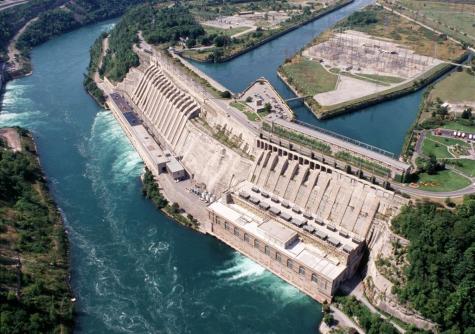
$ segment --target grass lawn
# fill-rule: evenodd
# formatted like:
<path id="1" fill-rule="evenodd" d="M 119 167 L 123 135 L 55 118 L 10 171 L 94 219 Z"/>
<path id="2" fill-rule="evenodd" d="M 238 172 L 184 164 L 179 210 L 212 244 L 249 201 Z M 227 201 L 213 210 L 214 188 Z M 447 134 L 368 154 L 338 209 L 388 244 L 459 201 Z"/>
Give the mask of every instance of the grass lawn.
<path id="1" fill-rule="evenodd" d="M 261 120 L 261 117 L 264 117 L 268 115 L 268 112 L 262 112 L 256 113 L 252 111 L 251 110 L 244 102 L 238 101 L 234 101 L 230 103 L 230 107 L 231 106 L 243 112 L 250 121 L 257 122 Z"/>
<path id="2" fill-rule="evenodd" d="M 430 98 L 433 100 L 438 96 L 442 101 L 455 102 L 464 102 L 469 101 L 475 102 L 475 76 L 467 73 L 466 71 L 460 72 L 455 71 L 445 78 L 437 83 L 434 87 L 430 94 Z"/>
<path id="3" fill-rule="evenodd" d="M 227 36 L 231 36 L 249 29 L 251 27 L 239 27 L 227 29 L 223 29 L 209 26 L 203 25 L 203 27 L 205 30 L 207 34 L 222 34 Z"/>
<path id="4" fill-rule="evenodd" d="M 423 173 L 419 175 L 418 186 L 419 184 L 419 189 L 437 192 L 452 191 L 464 188 L 471 184 L 470 180 L 450 170 L 443 170 L 434 175 L 428 175 L 427 173 Z"/>
<path id="5" fill-rule="evenodd" d="M 293 59 L 291 63 L 287 63 L 282 66 L 282 71 L 288 79 L 290 84 L 296 88 L 301 95 L 314 95 L 320 93 L 327 92 L 335 89 L 337 81 L 337 75 L 328 72 L 320 63 L 306 59 L 299 56 Z"/>
<path id="6" fill-rule="evenodd" d="M 388 76 L 372 74 L 368 74 L 358 73 L 358 76 L 364 77 L 369 79 L 385 83 L 392 84 L 403 82 L 406 79 L 402 78 L 393 76 Z"/>
<path id="7" fill-rule="evenodd" d="M 234 101 L 230 103 L 230 107 L 231 106 L 243 112 L 247 109 L 247 107 L 245 103 L 237 101 Z"/>
<path id="8" fill-rule="evenodd" d="M 425 138 L 423 143 L 422 146 L 422 152 L 427 156 L 433 154 L 437 159 L 452 158 L 454 157 L 449 153 L 448 148 L 446 145 L 434 141 L 429 138 Z"/>
<path id="9" fill-rule="evenodd" d="M 452 166 L 455 168 L 459 170 L 469 177 L 475 177 L 475 160 L 463 159 L 458 159 L 457 162 L 461 164 L 460 166 L 454 165 Z"/>
<path id="10" fill-rule="evenodd" d="M 360 80 L 361 80 L 376 84 L 383 86 L 390 86 L 389 84 L 384 82 L 378 81 L 374 79 L 364 76 L 363 76 L 359 74 L 355 74 L 348 72 L 343 71 L 341 74 L 346 76 Z"/>
<path id="11" fill-rule="evenodd" d="M 460 122 L 454 121 L 452 121 L 448 123 L 444 125 L 443 124 L 443 128 L 455 130 L 465 132 L 475 133 L 475 126 L 471 126 L 458 123 Z"/>
<path id="12" fill-rule="evenodd" d="M 470 147 L 470 145 L 466 142 L 462 140 L 453 138 L 447 138 L 438 136 L 430 135 L 430 134 L 426 136 L 426 138 L 430 138 L 432 140 L 447 146 L 459 145 L 463 147 Z"/>
<path id="13" fill-rule="evenodd" d="M 420 13 L 430 18 L 435 22 L 439 21 L 444 23 L 470 35 L 475 36 L 474 16 L 475 10 L 475 3 L 469 4 L 469 0 L 464 3 L 450 3 L 446 1 L 400 0 L 401 4 L 411 9 L 416 10 Z M 439 24 L 438 29 L 442 26 Z"/>

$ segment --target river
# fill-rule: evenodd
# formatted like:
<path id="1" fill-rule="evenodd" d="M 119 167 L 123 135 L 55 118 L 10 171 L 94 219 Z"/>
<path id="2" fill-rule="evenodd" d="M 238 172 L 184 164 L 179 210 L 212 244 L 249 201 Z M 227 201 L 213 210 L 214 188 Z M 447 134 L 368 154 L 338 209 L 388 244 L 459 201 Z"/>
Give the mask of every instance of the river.
<path id="1" fill-rule="evenodd" d="M 321 319 L 321 306 L 264 269 L 213 238 L 199 234 L 176 224 L 157 211 L 150 202 L 141 196 L 140 174 L 143 164 L 110 112 L 100 109 L 84 90 L 81 83 L 89 60 L 89 48 L 102 31 L 110 29 L 112 21 L 89 26 L 64 35 L 34 49 L 32 53 L 33 75 L 8 83 L 2 104 L 0 126 L 20 125 L 34 132 L 43 166 L 55 198 L 63 213 L 70 241 L 72 286 L 77 299 L 77 333 L 314 333 Z M 242 88 L 253 78 L 265 73 L 287 97 L 291 95 L 273 76 L 270 64 L 279 65 L 282 47 L 278 39 L 263 48 L 273 50 L 275 58 L 267 60 L 257 57 L 261 49 L 222 65 L 202 66 L 211 74 L 233 89 Z M 346 134 L 361 134 L 378 122 L 387 132 L 380 131 L 367 141 L 372 142 L 395 133 L 402 116 L 392 118 L 397 124 L 389 123 L 391 110 L 384 113 L 370 109 L 323 123 Z M 308 37 L 321 29 L 349 10 L 345 9 L 282 38 L 289 42 L 289 53 L 299 45 L 293 38 L 301 34 Z M 240 71 L 234 83 L 219 76 L 219 67 L 233 69 L 246 59 L 260 62 L 260 66 Z M 419 99 L 418 94 L 383 105 L 393 105 L 401 115 L 407 115 L 409 107 L 415 108 Z M 315 121 L 304 109 L 296 108 L 300 119 Z"/>
<path id="2" fill-rule="evenodd" d="M 293 93 L 276 74 L 279 66 L 289 57 L 293 55 L 316 36 L 356 10 L 374 2 L 374 0 L 355 0 L 352 4 L 312 22 L 226 63 L 193 63 L 197 67 L 232 91 L 239 92 L 243 90 L 253 81 L 260 77 L 264 77 L 270 81 L 281 95 L 285 98 L 296 97 Z M 381 148 L 399 155 L 408 129 L 415 120 L 424 90 L 422 89 L 415 93 L 341 116 L 326 120 L 319 120 L 300 102 L 291 102 L 291 106 L 299 120 L 327 129 Z"/>

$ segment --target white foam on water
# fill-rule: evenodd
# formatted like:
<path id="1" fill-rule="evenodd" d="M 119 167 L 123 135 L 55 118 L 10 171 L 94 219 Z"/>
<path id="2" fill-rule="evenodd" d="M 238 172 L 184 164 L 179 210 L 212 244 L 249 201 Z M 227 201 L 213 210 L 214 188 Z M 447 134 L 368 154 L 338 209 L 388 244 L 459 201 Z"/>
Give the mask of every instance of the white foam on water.
<path id="1" fill-rule="evenodd" d="M 110 170 L 110 174 L 114 183 L 129 183 L 131 179 L 139 176 L 143 167 L 143 162 L 130 143 L 117 122 L 110 112 L 102 111 L 97 114 L 92 127 L 89 143 L 91 156 L 101 157 L 103 161 L 110 159 L 112 161 L 107 169 L 101 168 L 95 169 L 98 173 L 105 170 Z"/>
<path id="2" fill-rule="evenodd" d="M 152 254 L 156 256 L 158 255 L 159 256 L 165 252 L 168 251 L 170 245 L 167 242 L 161 241 L 157 242 L 152 242 L 148 248 L 148 251 Z"/>
<path id="3" fill-rule="evenodd" d="M 302 301 L 306 300 L 305 295 L 296 288 L 289 284 L 270 272 L 260 265 L 237 252 L 235 252 L 232 259 L 226 263 L 226 268 L 216 271 L 215 274 L 226 284 L 231 285 L 248 286 L 257 291 L 267 293 L 278 299 L 285 304 Z"/>
<path id="4" fill-rule="evenodd" d="M 28 129 L 35 128 L 42 120 L 42 113 L 38 111 L 13 112 L 12 112 L 2 111 L 0 114 L 0 127 L 20 126 L 26 128 L 30 128 Z"/>
<path id="5" fill-rule="evenodd" d="M 5 109 L 23 107 L 26 105 L 32 105 L 32 101 L 28 98 L 23 97 L 27 96 L 28 90 L 33 85 L 21 84 L 17 83 L 17 81 L 12 82 L 7 84 L 4 95 L 2 101 L 4 110 Z"/>

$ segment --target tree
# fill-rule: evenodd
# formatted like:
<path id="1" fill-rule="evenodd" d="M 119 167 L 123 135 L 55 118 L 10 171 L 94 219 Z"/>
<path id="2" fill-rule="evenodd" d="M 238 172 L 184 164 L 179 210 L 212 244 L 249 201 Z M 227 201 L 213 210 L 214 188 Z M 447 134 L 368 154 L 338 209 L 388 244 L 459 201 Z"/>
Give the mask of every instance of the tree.
<path id="1" fill-rule="evenodd" d="M 465 110 L 463 111 L 461 117 L 464 119 L 471 119 L 472 117 L 472 108 L 468 107 L 470 108 L 463 109 Z"/>
<path id="2" fill-rule="evenodd" d="M 226 98 L 227 99 L 231 98 L 232 95 L 231 94 L 228 90 L 221 92 L 220 95 L 222 98 Z"/>
<path id="3" fill-rule="evenodd" d="M 433 175 L 437 173 L 438 169 L 438 165 L 436 157 L 434 154 L 430 154 L 432 155 L 429 155 L 429 159 L 427 161 L 426 168 L 425 168 L 427 172 L 429 175 Z"/>
<path id="4" fill-rule="evenodd" d="M 330 327 L 333 325 L 334 321 L 333 315 L 330 313 L 325 313 L 323 319 L 324 323 Z"/>
<path id="5" fill-rule="evenodd" d="M 214 39 L 214 43 L 216 47 L 223 47 L 229 45 L 231 41 L 230 37 L 225 35 L 219 35 Z"/>
<path id="6" fill-rule="evenodd" d="M 189 38 L 186 42 L 186 47 L 189 48 L 193 48 L 196 44 L 196 40 L 192 38 Z"/>
<path id="7" fill-rule="evenodd" d="M 178 204 L 179 203 L 174 202 L 171 206 L 170 208 L 170 212 L 173 214 L 177 214 L 180 213 L 180 208 Z"/>
<path id="8" fill-rule="evenodd" d="M 268 103 L 268 102 L 264 104 L 263 112 L 268 113 L 270 113 L 272 111 L 272 107 L 270 103 Z"/>
<path id="9" fill-rule="evenodd" d="M 423 315 L 431 319 L 439 324 L 442 333 L 472 333 L 475 326 L 475 304 L 473 298 L 475 291 L 475 202 L 474 196 L 467 196 L 461 205 L 452 210 L 445 209 L 431 203 L 420 204 L 416 206 L 404 207 L 401 212 L 391 223 L 393 230 L 410 241 L 407 251 L 407 257 L 409 264 L 405 270 L 405 283 L 396 288 L 395 292 L 403 302 L 408 302 Z"/>

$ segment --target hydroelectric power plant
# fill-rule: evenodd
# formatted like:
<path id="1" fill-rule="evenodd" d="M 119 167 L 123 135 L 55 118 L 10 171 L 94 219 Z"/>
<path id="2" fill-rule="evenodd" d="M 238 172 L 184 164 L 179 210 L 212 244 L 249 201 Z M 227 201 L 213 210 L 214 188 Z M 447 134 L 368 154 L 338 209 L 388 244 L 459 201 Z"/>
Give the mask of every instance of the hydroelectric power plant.
<path id="1" fill-rule="evenodd" d="M 131 70 L 123 82 L 115 86 L 106 81 L 103 88 L 110 93 L 107 103 L 147 166 L 157 178 L 169 178 L 188 186 L 163 186 L 171 198 L 199 183 L 208 195 L 203 202 L 196 196 L 189 207 L 194 216 L 200 218 L 200 230 L 218 238 L 320 302 L 330 301 L 342 282 L 351 278 L 355 273 L 366 249 L 371 248 L 388 231 L 388 223 L 408 200 L 391 190 L 391 182 L 402 179 L 410 170 L 410 166 L 398 160 L 390 153 L 324 130 L 285 120 L 271 113 L 257 127 L 241 120 L 238 115 L 231 112 L 227 102 L 213 97 L 187 76 L 171 57 L 149 49 L 137 50 L 142 63 L 139 67 Z M 187 204 L 178 202 L 188 213 Z"/>

